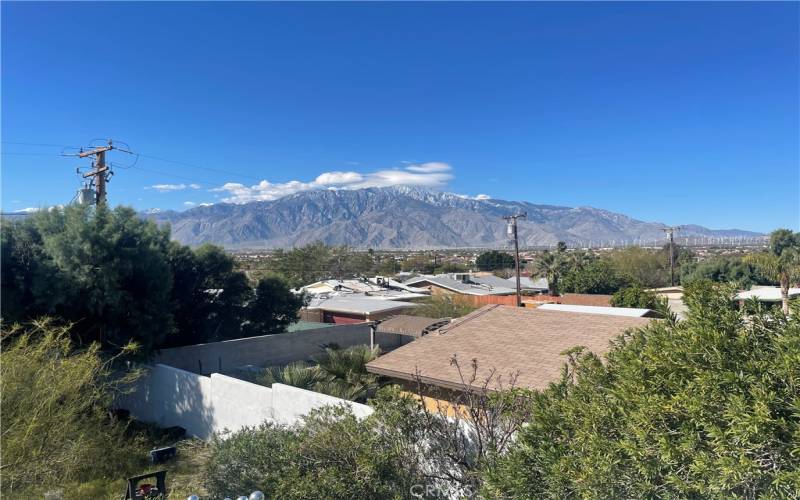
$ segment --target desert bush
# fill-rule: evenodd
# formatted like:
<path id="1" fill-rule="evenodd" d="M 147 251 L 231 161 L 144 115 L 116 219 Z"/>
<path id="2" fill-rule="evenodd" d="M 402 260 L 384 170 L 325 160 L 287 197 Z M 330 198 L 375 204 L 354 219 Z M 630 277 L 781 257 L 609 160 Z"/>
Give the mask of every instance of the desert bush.
<path id="1" fill-rule="evenodd" d="M 107 412 L 118 383 L 131 382 L 132 374 L 111 382 L 111 360 L 103 359 L 99 353 L 99 347 L 96 343 L 77 351 L 70 340 L 69 327 L 57 325 L 52 320 L 38 320 L 27 326 L 14 326 L 4 329 L 2 336 L 2 376 L 0 380 L 0 396 L 2 403 L 2 490 L 6 495 L 36 485 L 55 485 L 67 481 L 114 479 L 138 466 L 142 455 L 130 452 L 136 447 L 126 433 L 126 425 L 114 419 Z M 123 348 L 122 353 L 131 352 L 133 345 Z"/>

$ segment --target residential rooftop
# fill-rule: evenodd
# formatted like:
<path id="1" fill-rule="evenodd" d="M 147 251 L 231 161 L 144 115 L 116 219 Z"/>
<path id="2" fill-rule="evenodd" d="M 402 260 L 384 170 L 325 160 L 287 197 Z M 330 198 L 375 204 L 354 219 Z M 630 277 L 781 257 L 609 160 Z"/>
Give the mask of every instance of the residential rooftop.
<path id="1" fill-rule="evenodd" d="M 349 314 L 371 314 L 382 312 L 400 310 L 416 307 L 416 304 L 393 300 L 379 299 L 361 294 L 348 294 L 348 295 L 325 297 L 312 298 L 306 309 L 322 309 L 328 311 Z"/>
<path id="2" fill-rule="evenodd" d="M 506 283 L 506 286 L 498 287 L 470 282 L 471 280 L 464 280 L 456 279 L 454 275 L 444 274 L 429 276 L 420 276 L 410 279 L 404 283 L 410 287 L 417 288 L 422 288 L 433 285 L 456 293 L 468 295 L 510 295 L 516 293 L 516 290 L 510 286 L 510 283 Z"/>
<path id="3" fill-rule="evenodd" d="M 520 308 L 490 304 L 453 322 L 449 325 L 382 356 L 367 365 L 367 371 L 394 378 L 415 381 L 418 374 L 422 382 L 448 389 L 459 390 L 464 388 L 461 375 L 451 361 L 454 356 L 458 359 L 465 379 L 470 376 L 472 359 L 478 363 L 477 380 L 470 385 L 479 389 L 487 378 L 492 378 L 487 388 L 495 390 L 507 387 L 512 376 L 517 374 L 516 387 L 543 389 L 559 379 L 565 360 L 564 351 L 576 346 L 583 346 L 598 355 L 604 355 L 609 349 L 611 340 L 629 329 L 647 325 L 652 320 L 647 318 L 543 310 L 539 308 Z"/>
<path id="4" fill-rule="evenodd" d="M 584 314 L 597 314 L 628 317 L 659 317 L 659 314 L 650 309 L 641 308 L 610 307 L 560 304 L 543 304 L 537 307 L 541 310 L 569 312 Z"/>
<path id="5" fill-rule="evenodd" d="M 780 287 L 774 287 L 767 286 L 763 287 L 755 287 L 750 290 L 738 293 L 735 297 L 736 300 L 747 300 L 755 298 L 756 300 L 764 302 L 779 302 L 782 300 Z M 791 298 L 800 296 L 800 288 L 789 288 L 789 297 Z"/>

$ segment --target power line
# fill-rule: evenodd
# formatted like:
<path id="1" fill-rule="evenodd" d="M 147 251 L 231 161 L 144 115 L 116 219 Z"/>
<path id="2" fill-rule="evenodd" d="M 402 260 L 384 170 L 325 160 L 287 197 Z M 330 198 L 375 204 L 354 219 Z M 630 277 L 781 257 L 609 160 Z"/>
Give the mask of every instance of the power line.
<path id="1" fill-rule="evenodd" d="M 228 175 L 242 177 L 260 181 L 262 178 L 246 174 L 221 169 L 198 165 L 186 162 L 176 160 L 172 160 L 160 157 L 144 154 L 140 154 L 141 157 L 163 162 L 170 163 L 213 172 L 222 173 Z"/>
<path id="2" fill-rule="evenodd" d="M 130 167 L 134 169 L 166 176 L 188 181 L 200 184 L 213 185 L 217 183 L 201 180 L 181 175 L 148 168 L 142 167 L 138 165 L 134 165 Z"/>
<path id="3" fill-rule="evenodd" d="M 1 154 L 4 156 L 8 155 L 9 156 L 53 156 L 53 154 L 51 153 L 46 153 L 24 152 L 7 152 L 3 151 Z"/>
<path id="4" fill-rule="evenodd" d="M 49 147 L 72 148 L 78 149 L 77 147 L 64 145 L 60 144 L 40 143 L 31 142 L 13 141 L 0 141 L 3 144 L 26 145 L 29 146 Z"/>
<path id="5" fill-rule="evenodd" d="M 246 178 L 252 180 L 260 181 L 264 178 L 243 173 L 218 168 L 210 167 L 182 161 L 170 159 L 158 156 L 139 153 L 135 153 L 138 161 L 139 157 L 162 162 L 185 166 L 191 168 L 212 172 L 219 173 L 235 177 Z M 15 141 L 14 141 L 2 141 L 3 144 L 27 145 L 31 146 L 52 147 L 56 147 L 74 149 L 80 149 L 79 147 L 56 144 Z M 135 167 L 141 170 L 175 177 L 179 176 L 154 169 L 148 170 L 141 167 Z M 36 155 L 47 156 L 47 153 L 15 153 L 25 155 Z M 197 181 L 183 175 L 182 179 Z M 126 142 L 120 141 L 115 142 L 128 146 Z M 217 184 L 213 182 L 201 181 L 207 184 Z M 95 138 L 91 143 L 98 142 Z M 125 169 L 131 167 L 121 167 Z M 94 149 L 94 145 L 90 148 Z"/>

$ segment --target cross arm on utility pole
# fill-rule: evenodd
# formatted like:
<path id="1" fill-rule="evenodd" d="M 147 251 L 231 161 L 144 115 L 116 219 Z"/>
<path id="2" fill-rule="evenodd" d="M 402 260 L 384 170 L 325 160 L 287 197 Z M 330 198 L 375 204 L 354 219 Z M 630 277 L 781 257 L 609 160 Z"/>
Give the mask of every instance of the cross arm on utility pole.
<path id="1" fill-rule="evenodd" d="M 108 146 L 99 147 L 91 150 L 86 151 L 82 151 L 77 154 L 78 157 L 83 158 L 90 156 L 99 154 L 114 149 L 113 144 L 112 146 L 110 140 Z"/>

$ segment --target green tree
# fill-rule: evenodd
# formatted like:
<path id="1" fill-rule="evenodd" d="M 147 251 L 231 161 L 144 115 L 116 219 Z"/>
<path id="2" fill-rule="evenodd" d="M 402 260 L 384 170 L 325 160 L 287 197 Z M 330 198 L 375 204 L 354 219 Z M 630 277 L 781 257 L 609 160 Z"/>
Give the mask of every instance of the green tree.
<path id="1" fill-rule="evenodd" d="M 795 233 L 787 229 L 779 229 L 771 233 L 768 251 L 762 253 L 746 256 L 746 262 L 751 263 L 766 276 L 778 282 L 781 288 L 782 310 L 784 314 L 789 314 L 789 290 L 791 285 L 800 281 L 800 233 Z"/>
<path id="2" fill-rule="evenodd" d="M 232 258 L 221 249 L 210 245 L 200 247 L 196 251 L 169 240 L 169 230 L 142 219 L 130 208 L 71 206 L 66 208 L 40 212 L 23 221 L 2 225 L 2 317 L 4 322 L 25 321 L 45 315 L 51 315 L 75 323 L 71 331 L 78 343 L 100 342 L 103 350 L 115 350 L 132 340 L 141 346 L 140 354 L 144 356 L 156 348 L 197 343 L 242 336 L 245 306 L 253 292 L 244 274 L 236 269 Z"/>
<path id="3" fill-rule="evenodd" d="M 611 299 L 611 305 L 615 307 L 633 308 L 658 309 L 664 305 L 655 293 L 646 290 L 637 284 L 623 288 L 614 293 Z"/>
<path id="4" fill-rule="evenodd" d="M 367 372 L 365 365 L 379 355 L 379 349 L 371 349 L 367 346 L 354 346 L 346 349 L 326 348 L 322 354 L 314 357 L 315 364 L 310 364 L 300 361 L 281 367 L 273 367 L 266 370 L 257 380 L 261 385 L 270 386 L 274 383 L 280 383 L 318 392 L 348 400 L 362 402 L 373 396 L 381 385 L 379 377 Z"/>
<path id="5" fill-rule="evenodd" d="M 747 316 L 730 302 L 733 289 L 700 281 L 686 288 L 685 298 L 689 311 L 684 321 L 653 321 L 646 327 L 629 332 L 615 342 L 604 364 L 595 356 L 579 349 L 571 352 L 561 380 L 535 396 L 529 423 L 519 434 L 515 445 L 487 475 L 486 498 L 793 498 L 800 489 L 800 414 L 797 410 L 800 391 L 800 310 L 787 317 L 775 317 L 764 309 Z"/>
<path id="6" fill-rule="evenodd" d="M 245 275 L 236 268 L 234 260 L 220 248 L 212 245 L 204 245 L 194 250 L 174 242 L 169 249 L 168 256 L 173 276 L 173 284 L 171 296 L 173 313 L 177 327 L 177 332 L 163 341 L 162 347 L 169 347 L 195 344 L 242 337 L 244 333 L 241 327 L 246 317 L 246 303 L 251 299 L 253 292 Z"/>
<path id="7" fill-rule="evenodd" d="M 631 247 L 612 251 L 605 257 L 616 269 L 619 274 L 629 276 L 635 281 L 647 288 L 653 288 L 667 286 L 670 282 L 669 259 L 660 251 L 653 251 L 637 247 Z M 675 275 L 679 275 L 678 269 Z"/>
<path id="8" fill-rule="evenodd" d="M 172 277 L 166 255 L 169 244 L 169 231 L 141 218 L 130 208 L 89 207 L 76 205 L 60 209 L 41 211 L 20 222 L 3 225 L 3 266 L 4 292 L 10 292 L 8 301 L 4 295 L 2 314 L 4 321 L 24 321 L 43 315 L 52 315 L 75 323 L 72 333 L 83 342 L 99 341 L 106 349 L 116 349 L 132 340 L 141 345 L 143 353 L 148 353 L 175 330 L 170 307 Z"/>
<path id="9" fill-rule="evenodd" d="M 683 285 L 700 280 L 708 280 L 720 283 L 733 283 L 739 288 L 749 289 L 754 284 L 771 284 L 762 277 L 753 264 L 746 262 L 739 256 L 716 256 L 708 259 L 682 266 L 680 280 Z"/>
<path id="10" fill-rule="evenodd" d="M 536 258 L 533 265 L 533 271 L 537 276 L 546 278 L 548 280 L 549 294 L 554 296 L 560 294 L 559 281 L 561 277 L 567 269 L 567 254 L 560 248 L 554 252 L 545 251 Z"/>
<path id="11" fill-rule="evenodd" d="M 476 265 L 479 270 L 484 271 L 495 271 L 513 268 L 515 267 L 515 260 L 513 256 L 506 252 L 501 252 L 496 250 L 492 250 L 480 254 L 476 259 Z"/>
<path id="12" fill-rule="evenodd" d="M 563 292 L 597 294 L 611 294 L 631 284 L 631 278 L 625 275 L 620 274 L 612 264 L 604 259 L 595 259 L 588 262 L 582 262 L 573 266 L 565 273 L 560 282 L 560 287 Z"/>
<path id="13" fill-rule="evenodd" d="M 247 330 L 250 335 L 265 335 L 285 332 L 287 327 L 298 320 L 298 311 L 307 303 L 305 295 L 292 293 L 283 280 L 273 277 L 267 277 L 260 280 L 255 289 L 255 296 L 247 306 Z"/>
<path id="14" fill-rule="evenodd" d="M 408 314 L 416 316 L 435 318 L 457 318 L 468 314 L 476 309 L 476 307 L 454 295 L 439 295 L 430 297 L 418 302 L 418 307 L 413 308 Z"/>
<path id="15" fill-rule="evenodd" d="M 281 275 L 292 288 L 301 287 L 323 279 L 343 279 L 366 275 L 374 273 L 377 267 L 374 253 L 364 252 L 357 252 L 346 246 L 328 246 L 321 242 L 317 242 L 289 250 L 278 249 L 269 260 L 268 265 L 271 270 Z"/>

